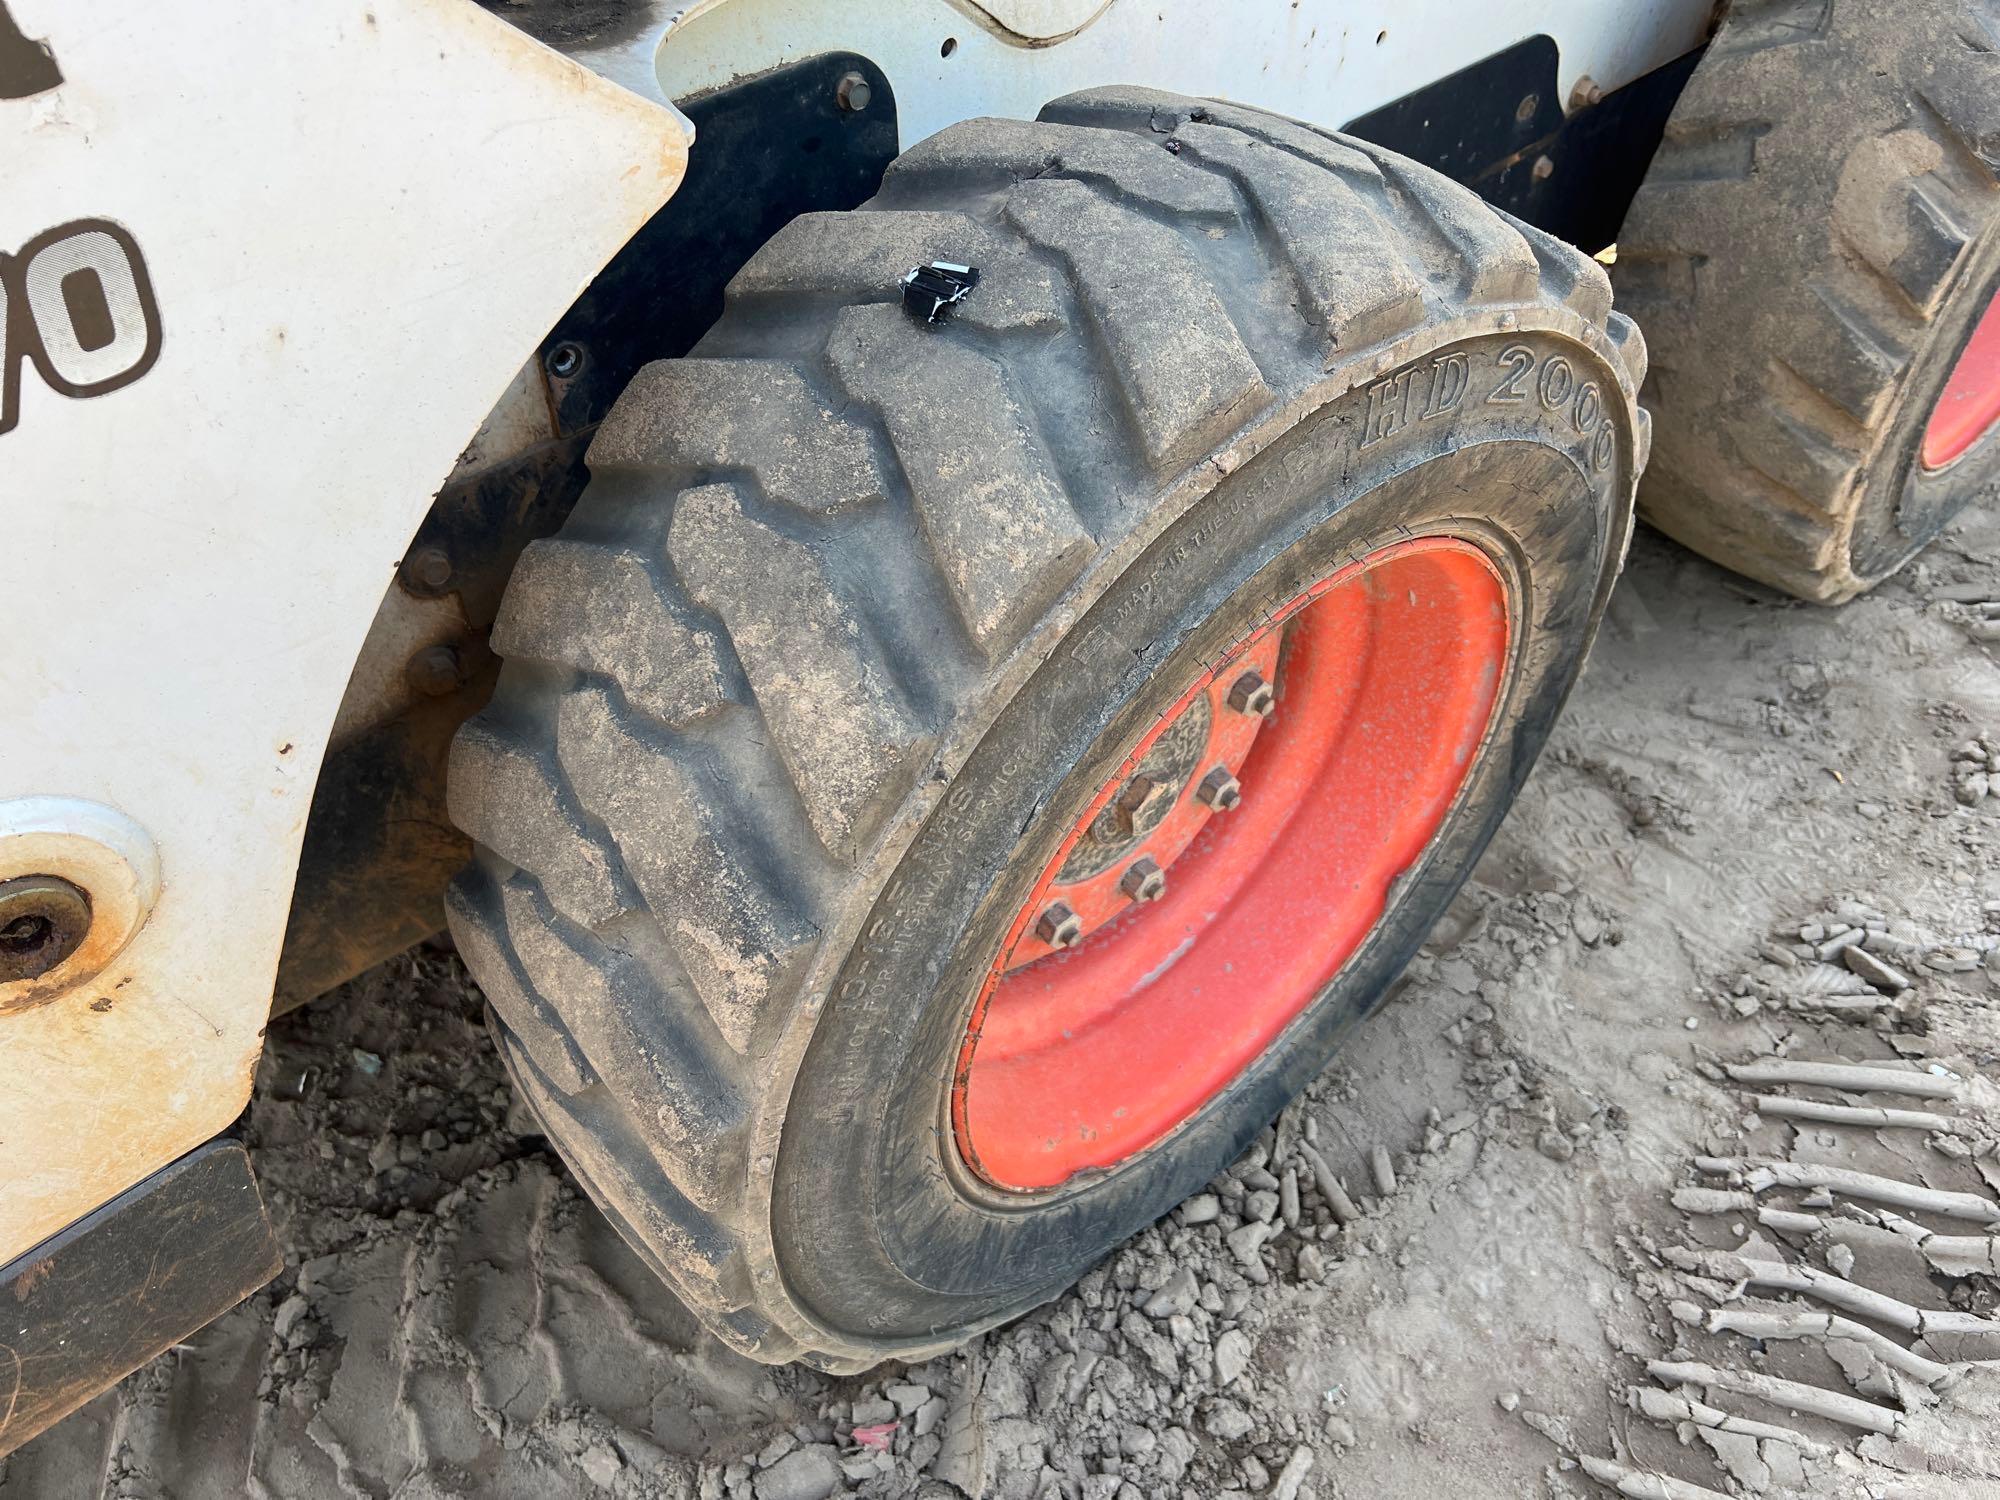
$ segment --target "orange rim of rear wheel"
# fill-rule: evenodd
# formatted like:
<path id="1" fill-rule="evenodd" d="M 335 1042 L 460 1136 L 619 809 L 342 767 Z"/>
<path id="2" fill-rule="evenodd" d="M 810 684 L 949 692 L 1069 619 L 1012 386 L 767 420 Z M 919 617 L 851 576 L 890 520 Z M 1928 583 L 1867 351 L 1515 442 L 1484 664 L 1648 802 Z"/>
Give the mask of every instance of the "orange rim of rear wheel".
<path id="1" fill-rule="evenodd" d="M 1922 462 L 1925 469 L 1935 471 L 1952 465 L 1982 443 L 2000 424 L 2000 295 L 1996 295 L 1973 333 L 1931 415 L 1923 440 Z"/>

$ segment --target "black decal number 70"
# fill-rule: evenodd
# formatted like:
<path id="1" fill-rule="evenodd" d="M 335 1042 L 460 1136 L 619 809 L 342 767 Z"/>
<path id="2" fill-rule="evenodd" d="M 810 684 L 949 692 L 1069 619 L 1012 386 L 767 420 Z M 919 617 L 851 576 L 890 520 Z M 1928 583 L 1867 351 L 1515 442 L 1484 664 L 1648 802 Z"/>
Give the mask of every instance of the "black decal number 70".
<path id="1" fill-rule="evenodd" d="M 62 395 L 78 398 L 102 395 L 141 378 L 157 360 L 161 343 L 161 321 L 143 256 L 129 232 L 106 220 L 79 220 L 42 233 L 12 256 L 0 255 L 0 434 L 11 430 L 18 421 L 20 372 L 24 362 L 32 362 L 47 385 Z"/>

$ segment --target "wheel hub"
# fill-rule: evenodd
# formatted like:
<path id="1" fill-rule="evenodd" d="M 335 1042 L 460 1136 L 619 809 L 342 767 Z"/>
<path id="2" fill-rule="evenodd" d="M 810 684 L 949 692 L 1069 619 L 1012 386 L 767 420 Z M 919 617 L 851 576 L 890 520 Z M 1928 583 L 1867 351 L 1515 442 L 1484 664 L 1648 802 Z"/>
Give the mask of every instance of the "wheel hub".
<path id="1" fill-rule="evenodd" d="M 1244 653 L 1241 672 L 1211 681 L 1186 696 L 1163 720 L 1135 766 L 1087 821 L 1048 887 L 1037 921 L 1009 955 L 1006 969 L 1020 969 L 1076 945 L 1132 908 L 1160 899 L 1167 893 L 1170 870 L 1211 817 L 1233 810 L 1241 796 L 1229 794 L 1274 701 L 1267 680 L 1276 673 L 1280 641 L 1275 632 Z M 1231 702 L 1237 679 L 1255 677 L 1256 688 L 1241 695 L 1243 707 Z M 1040 921 L 1057 905 L 1076 916 L 1074 923 Z"/>
<path id="2" fill-rule="evenodd" d="M 1342 568 L 1269 616 L 1186 689 L 1105 780 L 1044 868 L 1002 940 L 967 1028 L 951 1102 L 960 1156 L 993 1186 L 1028 1192 L 1049 1190 L 1151 1148 L 1239 1077 L 1328 984 L 1393 904 L 1394 882 L 1420 858 L 1449 812 L 1485 738 L 1512 639 L 1505 586 L 1483 551 L 1452 537 L 1396 542 Z"/>

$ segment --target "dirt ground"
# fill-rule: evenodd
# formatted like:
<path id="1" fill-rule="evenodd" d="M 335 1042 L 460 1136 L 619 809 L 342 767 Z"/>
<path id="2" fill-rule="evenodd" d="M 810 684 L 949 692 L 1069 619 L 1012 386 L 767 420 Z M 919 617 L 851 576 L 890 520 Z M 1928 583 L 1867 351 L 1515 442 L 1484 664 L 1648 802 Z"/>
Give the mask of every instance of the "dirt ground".
<path id="1" fill-rule="evenodd" d="M 1839 613 L 1790 604 L 1643 534 L 1586 677 L 1518 809 L 1391 1005 L 1230 1175 L 1113 1255 L 1062 1300 L 950 1357 L 843 1381 L 751 1365 L 717 1346 L 646 1275 L 518 1111 L 480 1026 L 480 998 L 449 954 L 410 954 L 273 1028 L 247 1131 L 287 1252 L 278 1282 L 0 1465 L 4 1497 L 750 1497 L 1277 1497 L 1281 1500 L 1720 1494 L 1977 1498 L 2000 1486 L 2000 1195 L 2000 739 L 2000 603 L 1999 505 L 1988 503 L 1879 593 Z M 1873 1066 L 1861 1076 L 1799 1074 L 1802 1061 Z"/>

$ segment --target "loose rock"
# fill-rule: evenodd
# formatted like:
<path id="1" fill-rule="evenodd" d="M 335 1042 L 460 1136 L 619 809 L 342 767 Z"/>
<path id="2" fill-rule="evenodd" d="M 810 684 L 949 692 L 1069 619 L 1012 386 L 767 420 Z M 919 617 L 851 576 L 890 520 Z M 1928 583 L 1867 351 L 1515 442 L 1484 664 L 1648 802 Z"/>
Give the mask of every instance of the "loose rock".
<path id="1" fill-rule="evenodd" d="M 844 1477 L 836 1451 L 828 1447 L 814 1446 L 798 1449 L 756 1475 L 754 1487 L 755 1500 L 826 1500 L 845 1488 Z"/>

